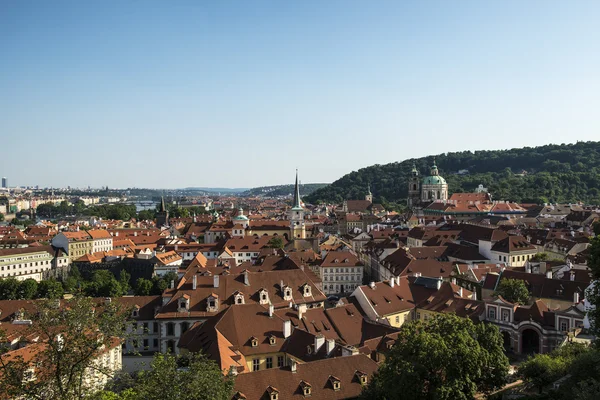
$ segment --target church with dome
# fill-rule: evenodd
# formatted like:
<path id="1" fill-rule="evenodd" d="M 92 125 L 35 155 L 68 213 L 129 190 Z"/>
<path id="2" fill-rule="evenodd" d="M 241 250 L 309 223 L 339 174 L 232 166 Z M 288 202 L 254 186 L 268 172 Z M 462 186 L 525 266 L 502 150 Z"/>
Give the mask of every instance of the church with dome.
<path id="1" fill-rule="evenodd" d="M 418 169 L 414 163 L 408 185 L 408 207 L 416 207 L 439 200 L 448 200 L 448 185 L 445 179 L 440 175 L 434 157 L 433 164 L 430 170 L 430 174 L 421 180 Z"/>

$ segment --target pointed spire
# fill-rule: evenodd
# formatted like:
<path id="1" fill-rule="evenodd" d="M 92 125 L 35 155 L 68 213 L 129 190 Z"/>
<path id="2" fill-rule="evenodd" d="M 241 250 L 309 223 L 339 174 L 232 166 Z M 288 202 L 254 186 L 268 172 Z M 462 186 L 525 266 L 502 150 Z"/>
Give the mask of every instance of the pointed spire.
<path id="1" fill-rule="evenodd" d="M 370 182 L 368 182 L 368 194 L 371 195 L 372 194 L 370 188 Z"/>
<path id="2" fill-rule="evenodd" d="M 160 207 L 159 212 L 165 212 L 166 210 L 164 199 L 164 196 L 161 196 L 161 203 Z"/>
<path id="3" fill-rule="evenodd" d="M 301 203 L 299 190 L 298 175 L 298 171 L 296 168 L 296 175 L 295 186 L 293 202 L 292 208 L 297 209 L 295 208 L 302 209 Z"/>

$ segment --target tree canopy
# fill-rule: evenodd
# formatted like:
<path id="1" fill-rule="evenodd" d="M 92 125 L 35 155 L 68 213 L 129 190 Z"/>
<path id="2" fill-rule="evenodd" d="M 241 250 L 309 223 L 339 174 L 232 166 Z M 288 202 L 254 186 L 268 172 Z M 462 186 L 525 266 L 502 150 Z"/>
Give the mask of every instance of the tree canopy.
<path id="1" fill-rule="evenodd" d="M 506 300 L 512 303 L 521 304 L 527 304 L 529 297 L 529 291 L 527 287 L 523 281 L 518 279 L 503 279 L 498 286 L 495 293 L 496 296 L 500 295 Z"/>
<path id="2" fill-rule="evenodd" d="M 490 324 L 474 324 L 471 320 L 448 314 L 442 314 L 427 321 L 416 321 L 403 325 L 394 346 L 362 395 L 363 399 L 451 399 L 472 399 L 477 392 L 488 392 L 504 384 L 508 371 L 508 360 L 504 353 L 502 339 L 497 326 Z"/>
<path id="3" fill-rule="evenodd" d="M 600 204 L 600 189 L 597 184 L 600 179 L 600 142 L 579 142 L 575 144 L 550 145 L 507 150 L 454 152 L 436 155 L 435 157 L 439 172 L 448 182 L 450 193 L 459 192 L 472 192 L 482 183 L 496 199 L 534 203 L 583 201 L 594 204 Z M 383 202 L 382 199 L 392 202 L 404 202 L 408 194 L 408 182 L 414 162 L 422 177 L 428 175 L 434 157 L 424 157 L 381 165 L 373 165 L 345 175 L 331 184 L 315 191 L 304 198 L 309 203 L 330 202 L 341 202 L 346 199 L 363 199 L 369 183 L 376 202 Z M 461 172 L 468 169 L 468 173 Z"/>

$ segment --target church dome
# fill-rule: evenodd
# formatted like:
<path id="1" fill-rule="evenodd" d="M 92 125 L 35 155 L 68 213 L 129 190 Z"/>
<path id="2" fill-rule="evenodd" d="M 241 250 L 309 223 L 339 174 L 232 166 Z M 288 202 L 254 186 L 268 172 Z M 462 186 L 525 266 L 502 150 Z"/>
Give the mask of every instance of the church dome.
<path id="1" fill-rule="evenodd" d="M 233 218 L 233 220 L 238 221 L 244 221 L 248 220 L 248 217 L 243 214 L 243 210 L 244 209 L 240 208 L 237 216 Z"/>
<path id="2" fill-rule="evenodd" d="M 431 176 L 425 177 L 423 181 L 423 185 L 443 185 L 447 184 L 446 180 L 442 177 L 438 175 L 433 175 Z"/>

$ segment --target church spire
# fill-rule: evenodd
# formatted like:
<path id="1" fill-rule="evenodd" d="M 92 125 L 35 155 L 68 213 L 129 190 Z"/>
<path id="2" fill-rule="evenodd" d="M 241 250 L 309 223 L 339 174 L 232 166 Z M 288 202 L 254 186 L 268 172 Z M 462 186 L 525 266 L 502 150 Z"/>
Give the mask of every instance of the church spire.
<path id="1" fill-rule="evenodd" d="M 164 196 L 161 196 L 161 203 L 160 207 L 159 212 L 165 212 L 166 210 L 164 199 Z"/>
<path id="2" fill-rule="evenodd" d="M 298 175 L 298 171 L 296 168 L 296 176 L 294 194 L 292 209 L 302 209 L 301 203 L 299 190 Z"/>

